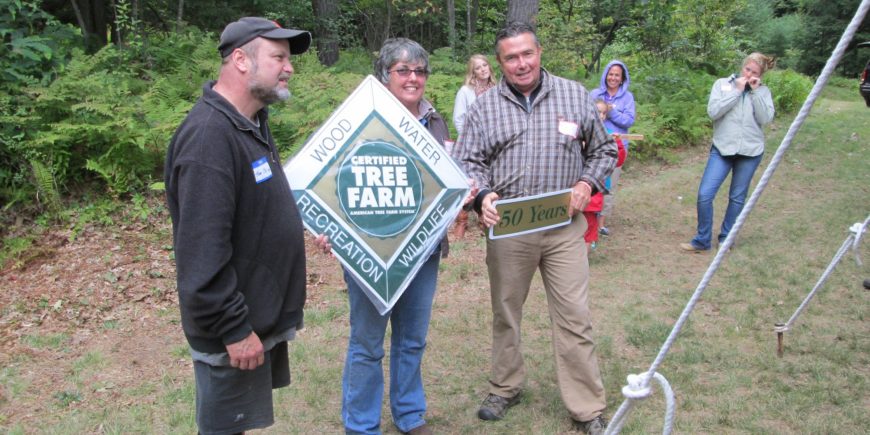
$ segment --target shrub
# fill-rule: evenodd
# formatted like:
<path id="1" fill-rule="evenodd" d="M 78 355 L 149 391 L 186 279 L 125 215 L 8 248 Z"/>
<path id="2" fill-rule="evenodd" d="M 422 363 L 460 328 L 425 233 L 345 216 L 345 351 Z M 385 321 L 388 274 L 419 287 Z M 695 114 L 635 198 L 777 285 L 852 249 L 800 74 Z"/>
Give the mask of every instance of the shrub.
<path id="1" fill-rule="evenodd" d="M 288 158 L 302 147 L 309 136 L 316 131 L 362 81 L 365 76 L 359 73 L 343 72 L 330 73 L 319 67 L 306 70 L 297 66 L 297 72 L 289 82 L 289 86 L 293 95 L 288 104 L 277 104 L 270 107 L 270 128 L 283 158 Z M 301 57 L 311 57 L 316 64 L 316 55 L 307 53 Z"/>
<path id="2" fill-rule="evenodd" d="M 152 171 L 160 157 L 160 150 L 146 147 L 145 132 L 142 123 L 143 115 L 139 108 L 139 101 L 146 84 L 131 71 L 123 67 L 124 56 L 112 46 L 106 46 L 91 57 L 79 51 L 67 66 L 65 73 L 46 88 L 31 88 L 35 96 L 33 108 L 38 120 L 35 125 L 38 129 L 26 143 L 34 157 L 47 165 L 61 188 L 67 187 L 68 182 L 84 182 L 96 175 L 105 182 L 111 192 L 121 194 L 143 186 L 144 180 Z"/>
<path id="3" fill-rule="evenodd" d="M 813 82 L 807 77 L 791 70 L 781 70 L 777 69 L 769 71 L 765 74 L 763 80 L 770 89 L 773 97 L 776 111 L 782 113 L 791 113 L 797 111 L 804 102 L 812 88 Z"/>
<path id="4" fill-rule="evenodd" d="M 710 122 L 706 112 L 706 103 L 715 77 L 680 64 L 666 63 L 641 63 L 632 70 L 632 88 L 637 104 L 636 121 L 631 131 L 646 135 L 645 139 L 632 144 L 632 151 L 638 157 L 667 157 L 674 148 L 703 143 L 710 132 Z"/>
<path id="5" fill-rule="evenodd" d="M 203 84 L 215 78 L 220 64 L 213 36 L 192 29 L 183 34 L 167 34 L 160 38 L 154 38 L 149 52 L 150 62 L 155 65 L 155 69 L 147 71 L 148 88 L 141 96 L 141 127 L 147 149 L 155 150 L 160 158 L 151 170 L 158 172 L 162 166 L 162 160 L 172 135 L 200 96 Z"/>
<path id="6" fill-rule="evenodd" d="M 30 1 L 0 0 L 0 36 L 2 40 L 0 47 L 0 203 L 4 203 L 4 208 L 38 196 L 31 168 L 42 167 L 31 163 L 33 155 L 26 145 L 28 136 L 32 130 L 31 99 L 24 91 L 28 86 L 45 86 L 62 71 L 76 38 L 73 27 L 61 24 L 53 17 L 39 8 L 40 2 Z M 55 192 L 50 192 L 49 197 L 56 197 Z"/>

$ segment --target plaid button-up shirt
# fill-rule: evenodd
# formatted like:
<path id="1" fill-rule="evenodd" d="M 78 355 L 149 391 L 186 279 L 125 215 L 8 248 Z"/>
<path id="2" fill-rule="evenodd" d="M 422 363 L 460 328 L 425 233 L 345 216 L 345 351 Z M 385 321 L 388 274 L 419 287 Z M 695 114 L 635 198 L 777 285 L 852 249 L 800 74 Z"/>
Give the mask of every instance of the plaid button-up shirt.
<path id="1" fill-rule="evenodd" d="M 454 157 L 471 177 L 476 180 L 482 192 L 495 191 L 503 199 L 507 199 L 551 192 L 573 187 L 580 180 L 588 182 L 594 191 L 605 191 L 604 181 L 611 173 L 617 160 L 617 146 L 597 116 L 597 111 L 585 88 L 576 82 L 552 75 L 542 69 L 540 90 L 530 104 L 525 104 L 508 86 L 504 79 L 494 88 L 479 96 L 467 114 L 464 129 L 454 149 Z"/>

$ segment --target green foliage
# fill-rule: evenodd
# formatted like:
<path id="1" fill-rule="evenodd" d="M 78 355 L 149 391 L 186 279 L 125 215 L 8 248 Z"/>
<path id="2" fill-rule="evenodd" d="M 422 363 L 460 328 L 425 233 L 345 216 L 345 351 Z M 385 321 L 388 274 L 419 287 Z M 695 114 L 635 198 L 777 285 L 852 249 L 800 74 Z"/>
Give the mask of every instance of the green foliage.
<path id="1" fill-rule="evenodd" d="M 317 66 L 317 57 L 312 53 L 306 53 L 298 58 L 301 62 L 293 61 L 297 72 L 288 84 L 293 96 L 288 104 L 277 104 L 270 107 L 270 127 L 283 158 L 287 158 L 301 147 L 310 135 L 316 131 L 362 80 L 365 76 L 357 73 L 339 72 L 331 73 L 322 67 Z M 310 62 L 304 68 L 305 61 L 300 58 L 305 58 Z"/>
<path id="2" fill-rule="evenodd" d="M 734 57 L 738 47 L 736 36 L 737 27 L 733 21 L 734 16 L 746 7 L 746 0 L 723 2 L 716 0 L 684 1 L 652 0 L 648 2 L 642 2 L 632 11 L 635 15 L 643 17 L 633 28 L 625 29 L 623 38 L 639 42 L 646 57 L 659 61 L 681 61 L 712 74 L 728 66 Z"/>
<path id="3" fill-rule="evenodd" d="M 430 56 L 430 64 L 434 72 L 427 81 L 426 90 L 426 97 L 446 120 L 449 127 L 453 129 L 452 117 L 456 94 L 462 85 L 465 77 L 467 59 L 460 59 L 452 62 L 450 48 L 436 50 Z M 497 65 L 493 56 L 489 56 L 491 64 L 497 70 Z M 450 137 L 456 138 L 455 130 Z"/>
<path id="4" fill-rule="evenodd" d="M 73 43 L 74 33 L 71 27 L 58 23 L 56 19 L 39 8 L 39 1 L 0 0 L 0 89 L 0 201 L 4 208 L 25 202 L 35 194 L 36 188 L 32 183 L 30 162 L 36 155 L 27 149 L 26 140 L 30 130 L 24 121 L 29 115 L 29 96 L 22 91 L 28 86 L 46 85 L 61 72 Z"/>
<path id="5" fill-rule="evenodd" d="M 773 0 L 762 0 L 738 13 L 735 19 L 741 30 L 742 44 L 746 52 L 758 51 L 777 58 L 777 65 L 782 68 L 794 68 L 801 56 L 802 49 L 798 42 L 802 34 L 805 19 L 803 15 L 793 13 L 779 16 L 776 13 Z"/>
<path id="6" fill-rule="evenodd" d="M 17 126 L 14 136 L 10 134 L 5 144 L 9 151 L 0 155 L 12 168 L 0 171 L 4 196 L 10 202 L 15 199 L 14 192 L 21 192 L 29 181 L 45 195 L 46 180 L 53 179 L 56 186 L 55 192 L 64 192 L 75 186 L 96 180 L 104 184 L 114 196 L 143 189 L 159 175 L 165 149 L 171 135 L 199 95 L 200 84 L 214 76 L 219 64 L 212 37 L 195 31 L 153 37 L 145 64 L 131 59 L 130 52 L 108 46 L 91 56 L 77 50 L 63 75 L 46 87 L 35 86 L 26 89 L 26 97 L 17 98 L 27 104 L 7 109 L 5 118 Z M 14 174 L 25 168 L 28 174 L 32 160 L 44 165 L 47 171 L 34 168 L 35 180 L 24 180 Z"/>
<path id="7" fill-rule="evenodd" d="M 141 121 L 143 117 L 138 105 L 140 96 L 146 85 L 129 69 L 117 67 L 124 64 L 125 56 L 112 46 L 107 46 L 91 57 L 79 52 L 67 66 L 67 72 L 46 88 L 35 89 L 34 110 L 40 114 L 40 122 L 30 144 L 39 155 L 53 164 L 51 168 L 60 186 L 65 187 L 68 181 L 80 182 L 88 180 L 90 172 L 97 174 L 113 193 L 118 194 L 142 187 L 160 159 L 161 149 L 150 148 L 145 140 L 145 129 Z"/>
<path id="8" fill-rule="evenodd" d="M 861 0 L 802 0 L 800 4 L 804 19 L 801 34 L 796 44 L 802 48 L 802 55 L 797 62 L 797 67 L 800 72 L 810 75 L 815 75 L 819 74 L 839 41 L 859 6 Z M 853 56 L 846 56 L 842 62 L 846 70 L 853 74 L 863 68 L 866 58 L 859 59 Z M 852 42 L 870 41 L 870 21 L 865 18 Z"/>
<path id="9" fill-rule="evenodd" d="M 597 29 L 592 25 L 587 3 L 578 4 L 571 8 L 557 2 L 553 4 L 547 3 L 542 4 L 538 17 L 537 31 L 538 37 L 545 49 L 542 55 L 542 62 L 549 71 L 557 75 L 568 77 L 576 75 L 578 71 L 585 71 L 592 60 L 590 49 L 599 42 L 600 36 L 595 33 Z"/>
<path id="10" fill-rule="evenodd" d="M 27 131 L 15 122 L 26 114 L 26 109 L 23 105 L 19 104 L 20 98 L 7 94 L 0 90 L 0 201 L 5 204 L 4 209 L 18 203 L 23 203 L 31 197 L 35 189 L 28 176 L 30 172 L 27 154 L 24 150 L 23 142 Z"/>
<path id="11" fill-rule="evenodd" d="M 185 33 L 178 34 L 174 33 L 166 34 L 161 38 L 152 38 L 152 47 L 148 50 L 149 62 L 155 67 L 147 72 L 149 86 L 141 96 L 141 132 L 148 149 L 153 151 L 158 157 L 153 163 L 151 170 L 158 172 L 162 166 L 163 156 L 173 133 L 201 95 L 203 85 L 216 77 L 220 64 L 216 51 L 216 40 L 214 35 L 204 33 L 189 28 Z M 147 177 L 141 181 L 147 181 Z"/>
<path id="12" fill-rule="evenodd" d="M 0 89 L 12 90 L 26 84 L 46 83 L 53 78 L 63 64 L 69 48 L 74 37 L 74 32 L 71 27 L 59 23 L 56 19 L 39 8 L 41 1 L 25 0 L 0 0 L 0 36 L 3 42 L 0 46 Z"/>
<path id="13" fill-rule="evenodd" d="M 340 57 L 337 63 L 330 67 L 329 71 L 337 73 L 355 73 L 364 76 L 372 73 L 375 53 L 367 51 L 360 47 L 355 47 L 347 50 L 341 51 Z M 300 74 L 305 74 L 306 70 L 302 67 L 312 67 L 316 68 L 319 66 L 304 64 L 299 64 L 294 58 L 294 65 L 298 70 Z"/>
<path id="14" fill-rule="evenodd" d="M 632 90 L 637 103 L 637 114 L 635 123 L 631 131 L 645 134 L 645 139 L 632 144 L 632 152 L 644 157 L 658 156 L 666 158 L 677 147 L 702 143 L 710 133 L 710 122 L 706 112 L 706 104 L 710 89 L 716 77 L 678 63 L 641 63 L 632 70 Z"/>
<path id="15" fill-rule="evenodd" d="M 36 186 L 39 193 L 38 197 L 51 213 L 57 213 L 60 208 L 60 203 L 59 194 L 54 176 L 47 166 L 41 162 L 36 160 L 31 160 L 30 163 L 32 168 Z"/>
<path id="16" fill-rule="evenodd" d="M 73 403 L 77 402 L 81 402 L 83 398 L 80 392 L 73 390 L 65 390 L 54 393 L 54 397 L 57 401 L 57 405 L 62 408 L 67 408 Z"/>
<path id="17" fill-rule="evenodd" d="M 33 236 L 17 236 L 5 237 L 2 241 L 2 245 L 0 245 L 0 269 L 5 270 L 7 267 L 16 268 L 23 266 L 30 250 L 33 248 Z"/>
<path id="18" fill-rule="evenodd" d="M 116 197 L 144 192 L 159 179 L 165 150 L 171 136 L 201 94 L 201 85 L 216 78 L 220 62 L 215 52 L 218 35 L 182 25 L 176 34 L 147 29 L 149 19 L 133 11 L 130 1 L 118 1 L 113 18 L 125 40 L 91 55 L 76 50 L 68 64 L 63 64 L 69 44 L 58 42 L 51 50 L 52 66 L 24 61 L 48 60 L 48 51 L 26 44 L 32 51 L 19 50 L 15 56 L 0 59 L 0 66 L 20 68 L 38 64 L 45 75 L 33 74 L 10 91 L 0 90 L 0 196 L 6 208 L 34 204 L 56 208 L 65 193 L 96 183 Z M 780 3 L 761 2 L 755 12 L 742 0 L 730 3 L 651 0 L 625 3 L 626 8 L 614 9 L 615 3 L 592 4 L 576 0 L 560 2 L 542 1 L 538 21 L 539 36 L 545 48 L 543 63 L 551 72 L 574 79 L 590 70 L 600 48 L 602 61 L 618 57 L 630 64 L 639 115 L 633 130 L 649 137 L 633 145 L 636 155 L 666 157 L 677 146 L 704 143 L 710 129 L 704 106 L 712 80 L 734 70 L 734 62 L 748 49 L 763 47 L 773 54 L 795 55 L 794 46 L 785 42 L 800 22 L 791 9 L 779 20 Z M 391 33 L 372 28 L 387 12 L 383 3 L 373 1 L 340 3 L 342 18 L 360 32 L 345 29 L 340 44 L 344 48 L 338 62 L 328 69 L 319 64 L 314 51 L 293 58 L 296 73 L 289 84 L 294 97 L 288 103 L 271 106 L 271 127 L 283 156 L 288 159 L 327 118 L 370 71 L 374 53 L 361 45 L 381 44 L 371 39 L 380 35 L 404 35 L 420 40 L 430 51 L 431 76 L 427 84 L 427 97 L 449 121 L 456 92 L 461 84 L 468 52 L 491 54 L 494 35 L 504 20 L 504 0 L 481 0 L 477 12 L 477 33 L 470 38 L 464 25 L 468 3 L 457 1 L 457 29 L 460 43 L 456 48 L 434 48 L 446 40 L 444 17 L 430 17 L 444 6 L 427 0 L 406 0 L 392 3 L 392 14 L 410 19 L 407 23 L 389 22 Z M 230 2 L 227 11 L 198 11 L 196 2 L 186 4 L 191 23 L 212 14 L 214 21 L 204 28 L 221 28 L 234 8 L 274 18 L 286 25 L 307 28 L 315 23 L 308 2 L 292 1 L 282 5 L 246 6 Z M 51 29 L 63 28 L 31 3 L 0 0 L 0 7 L 15 11 L 0 20 L 6 50 L 15 28 L 20 35 L 42 37 Z M 780 112 L 794 110 L 805 94 L 801 76 L 773 73 L 768 79 Z M 611 39 L 604 30 L 625 23 Z M 597 73 L 585 79 L 597 87 Z M 50 81 L 60 69 L 65 73 Z"/>
<path id="19" fill-rule="evenodd" d="M 812 88 L 813 82 L 807 77 L 791 70 L 781 70 L 777 69 L 768 72 L 763 76 L 764 81 L 771 91 L 774 101 L 776 111 L 782 113 L 791 113 L 796 111 L 801 107 Z"/>

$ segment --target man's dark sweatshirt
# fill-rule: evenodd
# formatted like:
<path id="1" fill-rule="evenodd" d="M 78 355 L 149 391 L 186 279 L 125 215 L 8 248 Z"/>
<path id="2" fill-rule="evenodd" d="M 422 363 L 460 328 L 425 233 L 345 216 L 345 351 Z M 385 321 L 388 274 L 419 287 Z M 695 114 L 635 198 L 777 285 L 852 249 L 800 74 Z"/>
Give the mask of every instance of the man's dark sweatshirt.
<path id="1" fill-rule="evenodd" d="M 257 113 L 259 127 L 243 116 L 225 99 L 212 89 L 214 81 L 204 85 L 203 94 L 174 135 L 168 149 L 164 173 L 167 201 L 172 221 L 178 289 L 183 329 L 189 343 L 194 350 L 207 353 L 226 353 L 226 345 L 240 341 L 254 331 L 260 338 L 302 326 L 306 279 L 303 230 L 302 223 L 267 124 L 268 113 L 265 108 Z"/>

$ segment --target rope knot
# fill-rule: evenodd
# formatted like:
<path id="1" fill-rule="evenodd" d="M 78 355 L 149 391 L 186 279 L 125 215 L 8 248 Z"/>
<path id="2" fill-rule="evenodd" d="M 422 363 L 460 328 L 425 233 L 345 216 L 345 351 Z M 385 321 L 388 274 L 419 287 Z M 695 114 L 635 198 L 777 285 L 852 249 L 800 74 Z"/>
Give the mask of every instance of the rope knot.
<path id="1" fill-rule="evenodd" d="M 644 399 L 650 395 L 651 391 L 651 387 L 648 386 L 644 387 L 643 382 L 645 373 L 640 375 L 632 374 L 627 375 L 627 385 L 622 388 L 622 392 L 625 398 L 639 400 Z"/>

